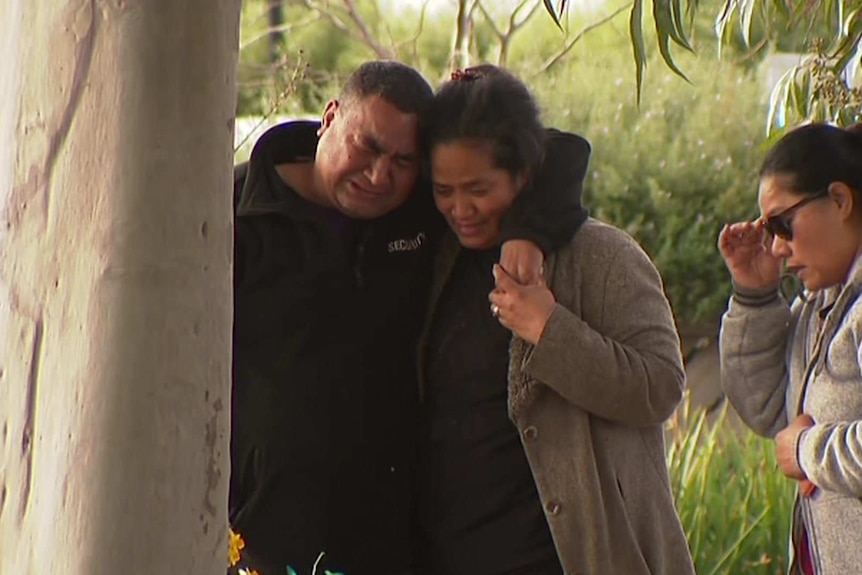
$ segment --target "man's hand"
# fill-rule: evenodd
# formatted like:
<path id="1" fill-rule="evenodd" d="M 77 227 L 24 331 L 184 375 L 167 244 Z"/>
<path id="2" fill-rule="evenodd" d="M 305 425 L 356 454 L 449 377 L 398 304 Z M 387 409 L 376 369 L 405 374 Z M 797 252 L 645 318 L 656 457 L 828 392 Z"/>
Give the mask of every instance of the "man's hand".
<path id="1" fill-rule="evenodd" d="M 517 282 L 523 285 L 531 285 L 540 283 L 543 279 L 542 271 L 544 262 L 544 256 L 540 248 L 533 243 L 526 240 L 513 239 L 504 242 L 501 249 L 500 264 Z"/>
<path id="2" fill-rule="evenodd" d="M 509 329 L 526 341 L 534 345 L 537 344 L 554 309 L 556 302 L 554 295 L 542 282 L 538 284 L 528 285 L 521 285 L 499 265 L 494 265 L 493 272 L 496 282 L 496 287 L 489 295 L 492 313 L 498 318 L 502 325 Z"/>
<path id="3" fill-rule="evenodd" d="M 779 467 L 783 474 L 790 478 L 800 480 L 807 479 L 805 474 L 799 465 L 797 454 L 797 449 L 800 433 L 816 424 L 809 414 L 802 414 L 795 419 L 792 423 L 778 433 L 775 438 L 777 459 Z"/>

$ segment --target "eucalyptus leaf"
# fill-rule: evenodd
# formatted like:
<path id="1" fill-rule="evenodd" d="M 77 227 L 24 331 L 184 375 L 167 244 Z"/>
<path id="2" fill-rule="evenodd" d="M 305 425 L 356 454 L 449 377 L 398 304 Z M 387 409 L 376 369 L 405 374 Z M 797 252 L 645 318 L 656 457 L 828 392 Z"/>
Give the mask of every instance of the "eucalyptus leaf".
<path id="1" fill-rule="evenodd" d="M 715 24 L 715 31 L 718 42 L 718 56 L 721 57 L 721 49 L 725 40 L 725 36 L 728 26 L 731 22 L 737 7 L 737 0 L 726 0 L 719 15 L 716 19 Z"/>
<path id="2" fill-rule="evenodd" d="M 757 0 L 741 0 L 740 11 L 740 24 L 745 44 L 749 47 L 751 46 L 751 31 L 754 9 L 757 4 Z"/>
<path id="3" fill-rule="evenodd" d="M 557 26 L 561 30 L 563 30 L 560 18 L 562 11 L 561 10 L 559 15 L 557 11 L 554 7 L 552 0 L 543 0 L 543 4 L 547 11 L 550 15 Z M 565 2 L 561 2 L 561 8 L 565 5 Z"/>
<path id="4" fill-rule="evenodd" d="M 688 83 L 691 83 L 689 79 L 676 64 L 670 51 L 670 35 L 660 32 L 659 31 L 657 39 L 660 53 L 664 61 L 668 68 Z"/>
<path id="5" fill-rule="evenodd" d="M 653 0 L 653 13 L 656 31 L 659 36 L 664 35 L 671 39 L 677 44 L 691 51 L 691 47 L 681 28 L 677 28 L 671 0 Z"/>
<path id="6" fill-rule="evenodd" d="M 643 24 L 642 20 L 643 8 L 643 0 L 633 0 L 633 4 L 629 23 L 633 54 L 635 62 L 636 76 L 636 94 L 638 106 L 640 104 L 642 92 L 643 75 L 647 61 L 646 48 L 643 33 Z"/>

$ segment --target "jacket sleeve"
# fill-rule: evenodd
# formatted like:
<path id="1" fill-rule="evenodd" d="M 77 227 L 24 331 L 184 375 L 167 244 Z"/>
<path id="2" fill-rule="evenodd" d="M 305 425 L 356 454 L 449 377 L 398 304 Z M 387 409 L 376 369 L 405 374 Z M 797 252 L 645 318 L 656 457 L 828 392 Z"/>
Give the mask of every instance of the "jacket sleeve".
<path id="1" fill-rule="evenodd" d="M 765 437 L 772 438 L 788 424 L 786 412 L 786 393 L 788 382 L 786 359 L 791 314 L 789 304 L 776 293 L 766 304 L 752 305 L 745 304 L 736 296 L 731 297 L 728 311 L 723 315 L 720 336 L 720 365 L 722 386 L 731 403 L 744 422 L 756 433 Z"/>
<path id="2" fill-rule="evenodd" d="M 862 497 L 862 420 L 852 420 L 828 423 L 818 423 L 801 434 L 797 451 L 798 463 L 808 478 L 817 486 L 827 490 L 858 498 Z M 859 373 L 862 373 L 862 346 L 857 346 L 856 362 L 859 367 Z"/>
<path id="3" fill-rule="evenodd" d="M 517 198 L 502 220 L 501 231 L 501 242 L 513 239 L 524 239 L 534 242 L 547 255 L 568 242 L 587 218 L 588 212 L 582 205 L 583 188 L 591 151 L 588 141 L 579 136 L 554 130 L 548 130 L 544 160 L 540 171 Z"/>
<path id="4" fill-rule="evenodd" d="M 679 341 L 669 303 L 664 295 L 660 276 L 648 257 L 633 240 L 628 239 L 614 252 L 603 281 L 595 283 L 598 294 L 584 294 L 601 305 L 599 326 L 591 326 L 573 312 L 557 304 L 538 343 L 525 363 L 525 371 L 575 405 L 602 418 L 630 425 L 651 425 L 663 423 L 673 412 L 681 399 L 685 380 Z"/>
<path id="5" fill-rule="evenodd" d="M 800 467 L 814 484 L 821 488 L 858 498 L 862 496 L 862 421 L 817 424 L 802 433 L 799 440 L 797 453 Z"/>

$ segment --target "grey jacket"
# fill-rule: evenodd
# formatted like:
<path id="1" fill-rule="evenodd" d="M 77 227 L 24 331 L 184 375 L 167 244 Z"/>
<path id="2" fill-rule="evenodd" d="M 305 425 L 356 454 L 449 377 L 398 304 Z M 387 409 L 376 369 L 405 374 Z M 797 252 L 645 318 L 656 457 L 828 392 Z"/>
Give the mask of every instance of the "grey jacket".
<path id="1" fill-rule="evenodd" d="M 548 258 L 545 276 L 558 301 L 537 347 L 514 336 L 510 347 L 509 414 L 519 431 L 561 562 L 567 575 L 686 575 L 694 573 L 688 546 L 674 506 L 666 464 L 662 423 L 672 414 L 683 394 L 684 376 L 677 333 L 659 275 L 642 249 L 626 233 L 590 218 L 570 243 Z M 441 248 L 432 289 L 431 313 L 451 271 L 459 248 L 454 236 L 447 237 Z"/>
<path id="2" fill-rule="evenodd" d="M 771 439 L 801 412 L 810 414 L 817 423 L 800 436 L 797 452 L 800 467 L 818 488 L 812 498 L 798 498 L 794 512 L 794 548 L 798 548 L 801 521 L 808 528 L 810 545 L 817 575 L 844 575 L 862 573 L 862 420 L 862 301 L 859 296 L 862 285 L 862 260 L 857 260 L 846 285 L 797 298 L 791 307 L 777 292 L 738 294 L 732 297 L 722 323 L 721 340 L 722 381 L 727 395 L 742 418 L 756 433 Z M 802 573 L 795 560 L 791 564 L 790 574 Z"/>

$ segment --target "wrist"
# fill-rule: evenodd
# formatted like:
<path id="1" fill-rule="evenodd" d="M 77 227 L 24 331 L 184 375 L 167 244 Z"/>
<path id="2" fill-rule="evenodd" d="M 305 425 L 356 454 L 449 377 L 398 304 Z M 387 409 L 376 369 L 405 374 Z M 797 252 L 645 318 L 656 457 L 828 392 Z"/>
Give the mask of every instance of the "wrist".
<path id="1" fill-rule="evenodd" d="M 534 341 L 529 341 L 534 345 L 538 345 L 544 334 L 550 321 L 556 306 L 556 301 L 552 301 L 548 307 L 544 309 L 540 321 L 538 321 L 533 336 Z"/>
<path id="2" fill-rule="evenodd" d="M 805 433 L 811 428 L 802 428 L 797 434 L 795 438 L 793 454 L 794 453 L 797 468 L 802 477 L 807 479 L 807 474 L 802 464 L 803 457 L 802 455 L 803 441 Z"/>
<path id="3" fill-rule="evenodd" d="M 767 305 L 779 299 L 779 283 L 762 286 L 750 286 L 742 285 L 733 280 L 733 298 L 741 304 L 753 307 L 759 307 Z"/>

